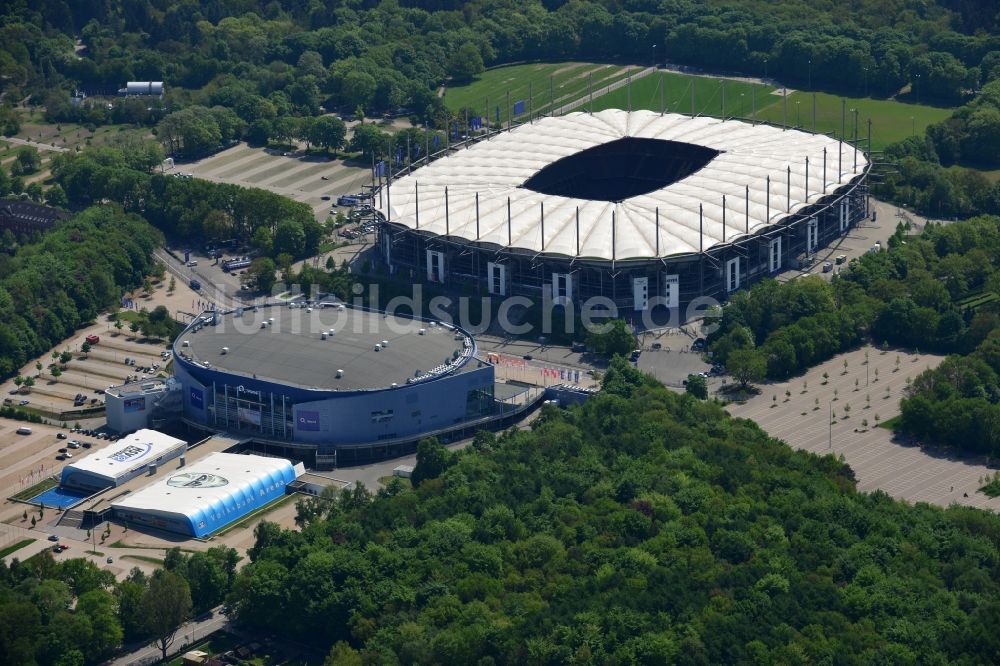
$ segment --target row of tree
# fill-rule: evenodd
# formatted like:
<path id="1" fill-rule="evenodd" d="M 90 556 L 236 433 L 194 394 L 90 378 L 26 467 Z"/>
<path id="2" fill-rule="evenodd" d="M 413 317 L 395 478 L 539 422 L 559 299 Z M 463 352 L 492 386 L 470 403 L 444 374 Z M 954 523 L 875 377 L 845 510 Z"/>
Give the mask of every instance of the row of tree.
<path id="1" fill-rule="evenodd" d="M 316 116 L 323 108 L 395 110 L 406 106 L 422 119 L 436 118 L 443 107 L 434 90 L 447 79 L 468 80 L 488 65 L 525 60 L 580 59 L 672 62 L 770 76 L 795 83 L 890 96 L 910 81 L 914 95 L 922 99 L 957 100 L 1000 74 L 1000 38 L 983 32 L 973 3 L 903 1 L 890 12 L 875 0 L 853 3 L 848 15 L 801 0 L 786 1 L 778 12 L 770 3 L 755 0 L 718 4 L 684 0 L 661 6 L 644 3 L 553 2 L 521 4 L 423 2 L 342 7 L 266 3 L 261 0 L 203 5 L 191 1 L 167 8 L 156 0 L 114 1 L 71 7 L 59 0 L 8 2 L 0 12 L 0 79 L 16 100 L 35 92 L 40 102 L 57 89 L 64 97 L 47 101 L 58 120 L 123 116 L 137 122 L 153 123 L 163 113 L 161 105 L 121 102 L 108 111 L 99 105 L 72 107 L 65 98 L 76 87 L 116 90 L 128 80 L 165 80 L 168 106 L 175 109 L 192 104 L 222 105 L 237 112 L 247 123 L 289 116 Z M 225 96 L 242 98 L 238 105 L 221 101 Z"/>
<path id="2" fill-rule="evenodd" d="M 36 242 L 19 246 L 13 255 L 0 253 L 0 361 L 0 376 L 10 376 L 29 360 L 47 352 L 83 325 L 94 320 L 101 311 L 119 302 L 123 293 L 140 285 L 153 268 L 152 251 L 162 243 L 162 236 L 139 217 L 126 214 L 116 205 L 91 207 L 59 225 Z"/>
<path id="3" fill-rule="evenodd" d="M 57 563 L 47 549 L 22 563 L 15 557 L 10 565 L 0 562 L 0 663 L 28 666 L 81 666 L 103 662 L 122 645 L 154 641 L 165 656 L 182 622 L 221 603 L 232 586 L 240 558 L 234 549 L 218 546 L 188 556 L 176 548 L 168 550 L 163 569 L 148 575 L 135 567 L 122 582 L 116 582 L 114 575 L 85 559 L 69 559 Z"/>
<path id="4" fill-rule="evenodd" d="M 126 212 L 137 213 L 173 239 L 218 241 L 233 239 L 252 244 L 265 254 L 286 252 L 296 258 L 312 255 L 318 250 L 324 231 L 307 205 L 265 190 L 148 172 L 163 158 L 153 142 L 145 141 L 131 147 L 108 147 L 92 148 L 80 153 L 63 153 L 52 159 L 52 174 L 72 204 L 82 206 L 104 200 L 117 201 Z"/>
<path id="5" fill-rule="evenodd" d="M 793 451 L 748 421 L 728 418 L 719 405 L 672 393 L 618 358 L 605 373 L 604 391 L 579 408 L 563 411 L 546 406 L 529 430 L 479 434 L 470 448 L 452 453 L 433 440 L 420 443 L 412 490 L 397 479 L 374 495 L 359 486 L 298 504 L 299 532 L 263 522 L 229 598 L 237 622 L 251 632 L 272 631 L 331 650 L 327 663 L 764 663 L 857 661 L 979 663 L 992 660 L 998 648 L 998 583 L 992 572 L 1000 558 L 1000 519 L 977 509 L 907 505 L 881 493 L 857 494 L 851 470 L 837 459 Z"/>
<path id="6" fill-rule="evenodd" d="M 730 355 L 739 350 L 761 357 L 768 377 L 782 379 L 870 339 L 879 346 L 885 343 L 935 351 L 969 353 L 1000 325 L 1000 313 L 993 298 L 1000 295 L 1000 219 L 993 217 L 980 217 L 948 225 L 929 225 L 921 236 L 907 236 L 901 225 L 890 240 L 888 251 L 867 254 L 851 263 L 841 278 L 829 283 L 815 276 L 781 284 L 768 279 L 734 295 L 722 310 L 720 326 L 710 339 L 710 348 L 719 360 L 730 365 Z M 746 366 L 747 354 L 737 355 L 737 365 Z"/>

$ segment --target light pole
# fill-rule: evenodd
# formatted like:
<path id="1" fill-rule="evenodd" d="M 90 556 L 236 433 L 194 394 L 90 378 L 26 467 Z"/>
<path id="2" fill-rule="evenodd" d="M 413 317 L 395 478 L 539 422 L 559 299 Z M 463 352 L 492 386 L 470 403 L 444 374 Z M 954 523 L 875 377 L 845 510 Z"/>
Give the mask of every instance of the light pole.
<path id="1" fill-rule="evenodd" d="M 653 56 L 653 64 L 654 70 L 657 66 L 656 51 L 657 45 L 653 44 L 652 48 Z"/>
<path id="2" fill-rule="evenodd" d="M 828 449 L 832 450 L 832 431 L 833 419 L 832 400 L 829 404 L 829 419 L 828 442 Z"/>
<path id="3" fill-rule="evenodd" d="M 812 58 L 808 59 L 808 87 L 811 91 L 812 88 L 811 81 L 811 59 Z"/>
<path id="4" fill-rule="evenodd" d="M 869 69 L 867 66 L 863 68 L 864 74 L 864 93 L 865 97 L 868 97 L 868 73 Z"/>
<path id="5" fill-rule="evenodd" d="M 801 127 L 800 116 L 800 101 L 796 101 L 796 126 L 797 128 Z"/>
<path id="6" fill-rule="evenodd" d="M 920 88 L 919 84 L 920 76 L 922 76 L 918 73 L 919 74 L 915 74 L 915 84 L 918 104 L 920 101 Z"/>
<path id="7" fill-rule="evenodd" d="M 764 75 L 765 83 L 768 77 L 767 70 L 768 58 L 764 57 Z"/>
<path id="8" fill-rule="evenodd" d="M 915 136 L 915 121 L 914 116 L 911 116 L 911 136 Z"/>
<path id="9" fill-rule="evenodd" d="M 744 101 L 744 93 L 740 93 L 740 105 L 739 114 L 741 118 L 745 117 L 743 109 Z"/>

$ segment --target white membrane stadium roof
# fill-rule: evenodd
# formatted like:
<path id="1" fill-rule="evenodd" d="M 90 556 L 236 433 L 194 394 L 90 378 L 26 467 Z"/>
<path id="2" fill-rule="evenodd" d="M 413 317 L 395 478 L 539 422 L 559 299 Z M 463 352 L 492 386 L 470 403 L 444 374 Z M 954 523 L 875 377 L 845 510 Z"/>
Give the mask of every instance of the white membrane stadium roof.
<path id="1" fill-rule="evenodd" d="M 751 234 L 778 222 L 807 205 L 816 204 L 824 192 L 824 152 L 826 148 L 826 194 L 830 194 L 864 172 L 868 162 L 863 152 L 858 151 L 855 171 L 855 148 L 826 136 L 739 121 L 640 111 L 606 110 L 592 114 L 578 113 L 542 118 L 453 153 L 392 182 L 388 196 L 384 191 L 379 211 L 392 222 L 432 234 L 533 251 L 606 260 L 645 258 L 691 253 L 733 241 L 747 233 L 746 190 L 749 186 L 749 230 Z M 659 139 L 701 145 L 721 152 L 704 167 L 682 179 L 651 192 L 615 202 L 543 194 L 520 187 L 530 176 L 559 159 L 625 137 Z M 702 207 L 703 239 L 699 240 L 699 203 Z M 726 198 L 725 227 L 723 231 L 723 194 Z M 480 218 L 477 237 L 476 193 Z M 771 180 L 768 206 L 767 177 Z M 544 240 L 542 236 L 542 209 L 544 213 Z M 576 220 L 579 207 L 579 234 Z"/>

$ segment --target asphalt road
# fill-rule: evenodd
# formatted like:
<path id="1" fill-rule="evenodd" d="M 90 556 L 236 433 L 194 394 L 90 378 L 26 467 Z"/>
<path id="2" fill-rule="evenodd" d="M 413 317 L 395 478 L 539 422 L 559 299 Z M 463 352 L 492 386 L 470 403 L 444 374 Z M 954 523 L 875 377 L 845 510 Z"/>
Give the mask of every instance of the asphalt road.
<path id="1" fill-rule="evenodd" d="M 184 624 L 178 629 L 173 643 L 167 651 L 168 657 L 185 651 L 192 645 L 202 640 L 209 635 L 228 626 L 228 618 L 219 612 L 220 606 L 213 610 L 212 617 L 199 621 L 194 621 Z M 153 644 L 139 648 L 106 663 L 107 666 L 141 666 L 158 663 L 161 659 L 162 652 Z"/>

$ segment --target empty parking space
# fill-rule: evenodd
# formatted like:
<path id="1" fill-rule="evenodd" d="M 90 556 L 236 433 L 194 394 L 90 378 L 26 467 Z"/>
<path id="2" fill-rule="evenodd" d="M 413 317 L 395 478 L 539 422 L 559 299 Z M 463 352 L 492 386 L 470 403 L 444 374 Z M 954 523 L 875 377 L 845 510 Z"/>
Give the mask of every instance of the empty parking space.
<path id="1" fill-rule="evenodd" d="M 741 404 L 732 404 L 726 409 L 735 416 L 749 418 L 759 423 L 767 432 L 794 447 L 815 453 L 841 455 L 854 471 L 861 491 L 882 490 L 895 497 L 913 502 L 927 502 L 946 506 L 954 502 L 996 510 L 1000 508 L 1000 498 L 990 498 L 978 492 L 982 478 L 993 474 L 982 459 L 957 456 L 948 451 L 925 448 L 895 437 L 891 430 L 875 426 L 899 414 L 899 401 L 908 383 L 926 368 L 936 366 L 942 359 L 938 356 L 891 350 L 884 352 L 868 346 L 832 359 L 789 381 L 763 385 L 760 394 Z"/>

